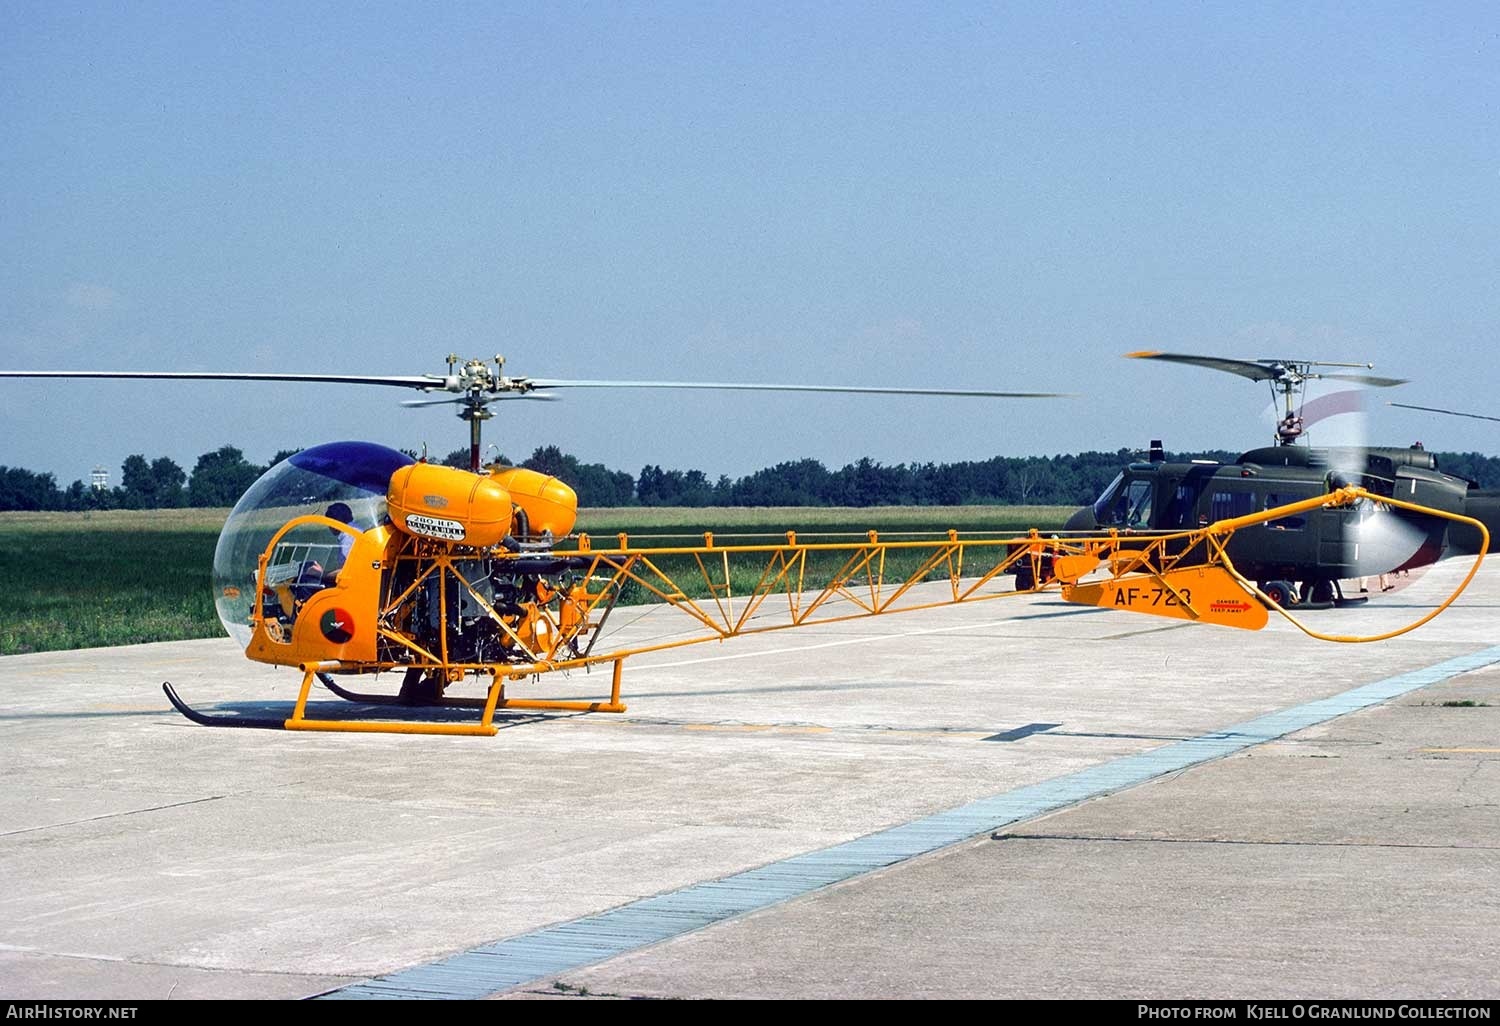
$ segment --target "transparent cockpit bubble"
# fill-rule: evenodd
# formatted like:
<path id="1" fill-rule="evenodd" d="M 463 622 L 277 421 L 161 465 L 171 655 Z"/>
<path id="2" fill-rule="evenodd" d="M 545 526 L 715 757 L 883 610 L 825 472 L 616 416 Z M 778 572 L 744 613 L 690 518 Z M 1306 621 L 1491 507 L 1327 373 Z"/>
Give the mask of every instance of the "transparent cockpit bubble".
<path id="1" fill-rule="evenodd" d="M 228 634 L 242 647 L 250 644 L 250 622 L 260 556 L 275 533 L 294 517 L 326 514 L 363 531 L 386 521 L 386 489 L 394 471 L 415 461 L 401 452 L 371 443 L 349 441 L 329 443 L 306 449 L 273 466 L 248 489 L 230 513 L 216 547 L 213 570 L 216 611 Z M 295 528 L 278 547 L 286 562 L 296 555 L 297 572 L 305 575 L 330 566 L 340 556 L 340 533 L 320 524 Z M 268 574 L 289 572 L 289 565 L 268 567 Z"/>

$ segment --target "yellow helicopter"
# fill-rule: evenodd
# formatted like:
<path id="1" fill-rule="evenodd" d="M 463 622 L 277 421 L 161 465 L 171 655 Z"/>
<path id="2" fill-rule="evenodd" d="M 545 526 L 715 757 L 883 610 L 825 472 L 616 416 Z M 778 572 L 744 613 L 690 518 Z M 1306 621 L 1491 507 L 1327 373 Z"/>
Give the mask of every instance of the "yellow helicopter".
<path id="1" fill-rule="evenodd" d="M 162 685 L 176 709 L 205 725 L 305 730 L 493 735 L 497 709 L 621 712 L 622 663 L 632 655 L 750 634 L 1006 597 L 1054 586 L 1070 602 L 1246 629 L 1260 629 L 1275 609 L 1313 637 L 1352 642 L 1390 637 L 1424 624 L 1454 600 L 1476 573 L 1489 537 L 1480 521 L 1383 497 L 1379 501 L 1468 524 L 1487 539 L 1468 575 L 1445 602 L 1405 628 L 1368 638 L 1323 635 L 1300 623 L 1235 569 L 1225 547 L 1234 532 L 1303 511 L 1374 498 L 1358 486 L 1187 531 L 1139 535 L 1117 529 L 1064 537 L 1038 534 L 881 538 L 874 530 L 856 541 L 799 540 L 793 531 L 773 543 L 727 544 L 708 533 L 686 545 L 639 545 L 623 534 L 605 541 L 577 531 L 577 495 L 562 480 L 526 468 L 480 465 L 481 426 L 496 400 L 548 398 L 566 388 L 666 388 L 1036 398 L 1058 394 L 922 388 L 553 379 L 505 376 L 504 362 L 448 357 L 448 374 L 401 377 L 251 373 L 0 371 L 0 376 L 258 380 L 373 384 L 452 393 L 452 398 L 410 400 L 407 405 L 455 404 L 470 427 L 470 469 L 432 464 L 371 442 L 335 442 L 303 450 L 269 469 L 230 511 L 216 548 L 213 575 L 217 610 L 224 627 L 253 661 L 298 668 L 302 684 L 290 716 L 272 718 L 199 711 Z M 605 633 L 611 615 L 623 602 L 657 602 L 678 617 L 683 629 L 669 636 L 635 639 Z M 606 666 L 611 674 L 607 698 L 525 698 L 507 692 L 550 673 L 574 679 Z M 322 718 L 308 713 L 313 682 L 360 706 L 403 707 L 400 718 Z M 349 690 L 336 676 L 400 674 L 399 692 L 374 694 Z M 480 697 L 447 694 L 471 677 L 485 685 Z"/>

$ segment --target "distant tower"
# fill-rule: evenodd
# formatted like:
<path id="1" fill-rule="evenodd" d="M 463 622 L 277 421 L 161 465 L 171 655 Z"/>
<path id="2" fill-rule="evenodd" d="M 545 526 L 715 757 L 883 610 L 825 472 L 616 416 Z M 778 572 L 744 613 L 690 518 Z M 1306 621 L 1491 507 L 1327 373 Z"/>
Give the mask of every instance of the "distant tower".
<path id="1" fill-rule="evenodd" d="M 108 489 L 108 470 L 102 466 L 96 466 L 91 473 L 91 488 L 95 491 L 104 491 Z"/>

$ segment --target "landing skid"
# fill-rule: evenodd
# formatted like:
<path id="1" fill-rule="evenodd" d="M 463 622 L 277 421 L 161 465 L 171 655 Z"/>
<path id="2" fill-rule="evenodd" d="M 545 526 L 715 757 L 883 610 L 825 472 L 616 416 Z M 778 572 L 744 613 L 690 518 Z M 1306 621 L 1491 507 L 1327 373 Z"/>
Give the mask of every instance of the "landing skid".
<path id="1" fill-rule="evenodd" d="M 212 714 L 201 712 L 192 708 L 179 697 L 169 682 L 164 682 L 162 686 L 165 694 L 177 711 L 190 720 L 201 725 L 216 727 L 233 727 L 259 729 L 285 729 L 286 721 L 282 719 L 265 717 L 252 717 L 227 714 Z"/>
<path id="2" fill-rule="evenodd" d="M 1335 595 L 1333 603 L 1338 609 L 1363 604 L 1369 601 L 1369 594 L 1363 594 L 1351 596 L 1345 595 L 1340 581 L 1333 581 Z"/>
<path id="3" fill-rule="evenodd" d="M 205 726 L 297 730 L 494 736 L 498 729 L 493 720 L 498 709 L 579 712 L 626 712 L 626 708 L 619 698 L 622 660 L 615 660 L 609 700 L 579 701 L 544 699 L 507 699 L 504 694 L 505 679 L 495 675 L 484 698 L 444 698 L 434 690 L 406 686 L 400 695 L 372 695 L 354 692 L 337 685 L 323 668 L 338 665 L 330 663 L 304 663 L 300 693 L 290 716 L 284 719 L 206 713 L 193 709 L 177 695 L 170 683 L 164 682 L 163 690 L 176 710 L 191 721 Z M 479 721 L 328 719 L 307 716 L 310 689 L 315 678 L 338 697 L 355 704 L 391 707 L 479 710 Z"/>

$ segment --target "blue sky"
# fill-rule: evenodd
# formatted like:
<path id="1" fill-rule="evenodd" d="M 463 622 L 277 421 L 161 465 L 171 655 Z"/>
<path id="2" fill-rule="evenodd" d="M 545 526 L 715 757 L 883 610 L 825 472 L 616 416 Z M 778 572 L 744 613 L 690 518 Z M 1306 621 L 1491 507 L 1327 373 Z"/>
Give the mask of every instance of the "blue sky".
<path id="1" fill-rule="evenodd" d="M 1243 448 L 1268 442 L 1265 387 L 1200 369 L 1121 359 L 1142 347 L 1226 356 L 1366 361 L 1411 383 L 1373 397 L 1371 441 L 1500 453 L 1493 424 L 1381 407 L 1382 399 L 1500 415 L 1495 339 L 1500 318 L 1500 9 L 1492 4 L 589 3 L 509 4 L 75 4 L 8 3 L 0 36 L 0 369 L 219 370 L 412 374 L 442 370 L 444 355 L 507 356 L 507 371 L 539 377 L 704 379 L 1080 392 L 1082 398 L 1044 402 L 575 391 L 560 403 L 503 405 L 486 436 L 516 460 L 545 443 L 632 473 L 647 463 L 738 475 L 785 459 L 939 461 L 1126 447 Z M 182 462 L 228 442 L 260 461 L 282 448 L 352 437 L 443 453 L 466 443 L 465 427 L 446 410 L 402 410 L 394 390 L 342 387 L 0 381 L 0 463 L 53 472 L 63 484 L 138 452 Z"/>

